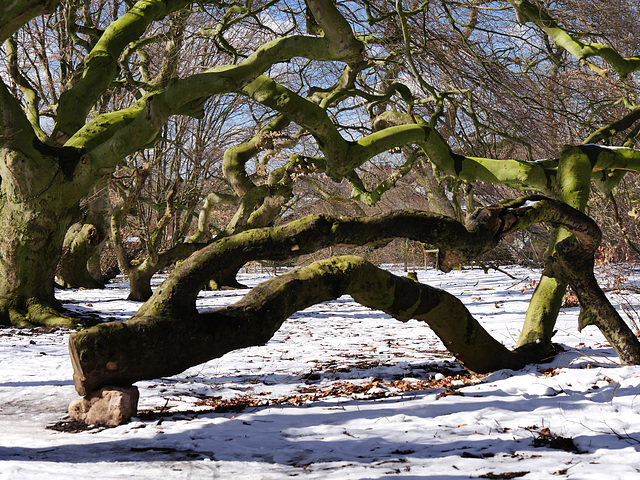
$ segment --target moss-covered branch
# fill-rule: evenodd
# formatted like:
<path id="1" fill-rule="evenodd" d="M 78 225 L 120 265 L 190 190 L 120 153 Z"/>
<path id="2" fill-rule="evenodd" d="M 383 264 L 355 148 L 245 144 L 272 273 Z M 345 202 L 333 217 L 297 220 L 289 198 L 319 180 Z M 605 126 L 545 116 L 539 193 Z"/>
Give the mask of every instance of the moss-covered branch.
<path id="1" fill-rule="evenodd" d="M 151 281 L 152 277 L 160 271 L 173 265 L 177 262 L 183 260 L 206 245 L 205 243 L 194 242 L 182 242 L 177 244 L 166 250 L 159 251 L 152 255 L 148 255 L 139 263 L 135 265 L 130 265 L 126 273 L 129 278 L 130 289 L 128 300 L 144 302 L 152 296 Z"/>
<path id="2" fill-rule="evenodd" d="M 47 147 L 38 139 L 29 120 L 20 103 L 11 93 L 0 78 L 0 145 L 2 152 L 0 159 L 0 175 L 3 187 L 8 194 L 2 201 L 17 202 L 32 202 L 52 183 L 52 178 L 60 168 L 56 160 L 46 155 Z"/>
<path id="3" fill-rule="evenodd" d="M 199 314 L 183 315 L 179 318 L 159 315 L 145 316 L 137 315 L 127 322 L 105 324 L 71 335 L 70 346 L 76 390 L 83 395 L 107 385 L 125 385 L 141 380 L 179 373 L 189 367 L 223 355 L 237 349 L 266 343 L 290 315 L 311 305 L 349 294 L 358 302 L 368 307 L 384 311 L 402 321 L 414 318 L 425 322 L 442 338 L 446 345 L 468 369 L 479 372 L 486 372 L 501 368 L 519 368 L 542 357 L 533 346 L 511 352 L 487 333 L 459 300 L 444 291 L 390 274 L 357 257 L 335 257 L 272 279 L 253 289 L 243 300 L 227 307 Z"/>
<path id="4" fill-rule="evenodd" d="M 578 39 L 572 34 L 560 26 L 554 18 L 542 7 L 527 0 L 510 0 L 516 11 L 521 22 L 531 22 L 541 28 L 557 46 L 565 50 L 578 60 L 588 66 L 600 75 L 608 74 L 608 70 L 603 70 L 587 60 L 593 57 L 600 58 L 609 64 L 619 75 L 623 79 L 632 73 L 640 69 L 640 57 L 635 56 L 626 58 L 619 54 L 613 47 L 593 42 L 585 42 Z"/>
<path id="5" fill-rule="evenodd" d="M 224 204 L 234 205 L 238 203 L 239 199 L 236 195 L 213 192 L 207 195 L 198 215 L 197 231 L 188 241 L 204 242 L 211 239 L 211 230 L 209 220 L 212 212 L 216 206 Z"/>
<path id="6" fill-rule="evenodd" d="M 381 131 L 397 126 L 405 125 L 413 130 L 421 127 L 424 135 L 415 141 L 422 149 L 427 157 L 438 169 L 441 173 L 468 182 L 483 181 L 508 185 L 516 188 L 534 190 L 544 193 L 550 192 L 554 184 L 555 178 L 555 172 L 538 162 L 529 162 L 511 159 L 495 159 L 464 156 L 453 152 L 445 140 L 438 131 L 423 124 L 415 124 L 412 116 L 398 112 L 388 111 L 376 118 L 375 127 Z"/>
<path id="7" fill-rule="evenodd" d="M 306 3 L 314 18 L 324 33 L 324 37 L 329 43 L 329 49 L 335 55 L 347 63 L 352 63 L 362 58 L 364 51 L 363 43 L 356 39 L 349 23 L 339 11 L 336 6 L 333 0 L 306 0 Z"/>
<path id="8" fill-rule="evenodd" d="M 71 288 L 81 285 L 85 288 L 103 288 L 104 286 L 102 282 L 92 277 L 87 269 L 87 263 L 92 255 L 95 253 L 95 249 L 102 239 L 100 237 L 100 233 L 95 225 L 76 223 L 70 228 L 65 236 L 63 247 L 63 255 L 61 261 L 60 269 L 57 273 L 57 281 L 64 287 Z"/>
<path id="9" fill-rule="evenodd" d="M 60 0 L 12 0 L 0 2 L 0 43 L 4 42 L 9 37 L 22 26 L 36 16 L 51 12 L 60 2 Z"/>
<path id="10" fill-rule="evenodd" d="M 433 129 L 423 124 L 416 124 L 409 115 L 389 111 L 376 120 L 377 131 L 354 142 L 345 140 L 324 108 L 301 96 L 263 75 L 245 87 L 243 92 L 258 102 L 278 111 L 308 130 L 314 137 L 320 149 L 325 155 L 325 173 L 334 180 L 338 181 L 350 175 L 353 171 L 378 154 L 399 147 L 411 144 L 421 145 L 429 157 L 446 174 L 460 176 L 462 180 L 473 181 L 480 180 L 517 185 L 524 184 L 528 187 L 544 191 L 548 188 L 550 179 L 543 167 L 535 163 L 512 160 L 499 160 L 465 157 L 454 154 L 441 136 Z"/>
<path id="11" fill-rule="evenodd" d="M 193 308 L 197 293 L 215 272 L 258 259 L 283 260 L 315 251 L 321 248 L 336 244 L 361 245 L 402 237 L 437 246 L 441 251 L 440 265 L 445 271 L 464 260 L 472 259 L 492 248 L 503 236 L 538 222 L 562 225 L 579 235 L 583 242 L 598 242 L 600 233 L 593 221 L 562 203 L 543 197 L 528 197 L 529 201 L 525 198 L 483 208 L 472 217 L 466 227 L 453 219 L 428 212 L 403 211 L 378 217 L 350 218 L 346 217 L 336 218 L 324 215 L 312 215 L 278 227 L 252 230 L 227 237 L 217 241 L 197 252 L 179 266 L 140 310 L 141 314 L 147 308 L 155 309 L 164 304 L 173 311 L 188 311 Z"/>
<path id="12" fill-rule="evenodd" d="M 361 51 L 359 44 L 348 43 L 356 50 L 339 49 L 324 37 L 294 35 L 277 39 L 263 44 L 251 55 L 238 65 L 227 65 L 214 67 L 204 72 L 170 82 L 166 89 L 154 95 L 149 95 L 127 109 L 99 116 L 77 131 L 66 145 L 87 150 L 84 160 L 87 166 L 77 175 L 76 182 L 81 184 L 109 171 L 127 155 L 131 154 L 153 142 L 170 115 L 192 112 L 194 103 L 200 103 L 210 96 L 242 90 L 244 86 L 252 82 L 275 63 L 286 61 L 296 56 L 300 56 L 315 60 L 332 60 L 351 61 L 359 58 Z"/>
<path id="13" fill-rule="evenodd" d="M 587 137 L 583 143 L 584 144 L 597 143 L 602 141 L 606 142 L 610 140 L 613 136 L 630 128 L 640 120 L 640 106 L 637 105 L 629 107 L 629 112 L 621 118 L 611 123 L 600 128 Z"/>
<path id="14" fill-rule="evenodd" d="M 24 110 L 35 132 L 38 136 L 40 140 L 45 141 L 47 136 L 40 127 L 39 118 L 39 107 L 40 99 L 37 92 L 26 78 L 21 73 L 18 66 L 18 58 L 17 45 L 14 38 L 10 37 L 5 41 L 4 45 L 6 53 L 9 73 L 12 80 L 19 88 L 24 98 Z"/>
<path id="15" fill-rule="evenodd" d="M 536 342 L 550 347 L 556 321 L 568 283 L 565 277 L 557 275 L 551 275 L 545 270 L 534 291 L 525 316 L 525 322 L 518 343 L 520 345 Z M 598 155 L 588 155 L 585 151 L 586 147 L 566 147 L 562 152 L 557 171 L 557 193 L 560 199 L 570 206 L 584 212 L 590 193 L 591 173 L 597 161 Z M 572 233 L 571 229 L 555 228 L 552 232 L 545 258 L 546 263 L 552 261 L 552 255 L 556 254 L 556 246 L 562 241 L 570 237 Z M 590 246 L 591 256 L 595 253 L 596 244 Z"/>
<path id="16" fill-rule="evenodd" d="M 245 170 L 245 166 L 248 161 L 262 151 L 274 148 L 275 141 L 280 134 L 281 131 L 287 127 L 291 120 L 285 115 L 279 115 L 247 141 L 237 145 L 230 147 L 225 150 L 222 167 L 224 175 L 232 188 L 236 196 L 243 197 L 256 186 Z"/>
<path id="17" fill-rule="evenodd" d="M 425 140 L 415 142 L 423 149 L 427 157 L 442 173 L 467 182 L 482 181 L 508 185 L 521 189 L 531 189 L 546 193 L 553 192 L 557 186 L 567 192 L 573 188 L 569 185 L 562 186 L 557 184 L 558 167 L 562 162 L 562 158 L 548 161 L 532 162 L 510 159 L 496 159 L 465 156 L 453 152 L 447 143 L 437 130 L 424 126 Z M 620 170 L 640 172 L 640 151 L 630 148 L 614 147 L 586 144 L 574 147 L 568 146 L 566 152 L 570 150 L 583 157 L 590 165 L 590 172 L 605 170 Z M 394 125 L 412 124 L 413 118 L 406 114 L 389 111 L 376 118 L 376 127 L 387 129 Z M 575 182 L 574 176 L 569 169 L 566 175 L 566 182 Z M 582 190 L 574 192 L 578 195 L 583 195 Z M 571 154 L 563 153 L 563 156 Z"/>
<path id="18" fill-rule="evenodd" d="M 31 124 L 21 106 L 19 101 L 14 97 L 0 78 L 0 146 L 28 153 L 36 153 L 33 144 L 35 136 Z"/>
<path id="19" fill-rule="evenodd" d="M 368 191 L 359 176 L 354 172 L 348 178 L 352 185 L 351 198 L 362 202 L 370 206 L 374 205 L 379 201 L 383 194 L 393 188 L 399 180 L 410 172 L 414 165 L 418 157 L 415 153 L 409 153 L 404 163 L 393 171 L 373 189 Z"/>
<path id="20" fill-rule="evenodd" d="M 85 58 L 82 76 L 76 84 L 60 96 L 58 110 L 58 114 L 52 137 L 59 139 L 64 143 L 81 128 L 85 125 L 88 113 L 95 103 L 111 84 L 118 73 L 118 60 L 128 44 L 139 39 L 151 23 L 190 3 L 186 0 L 139 0 L 131 9 L 109 25 L 89 54 Z"/>
<path id="21" fill-rule="evenodd" d="M 413 318 L 427 322 L 452 353 L 471 371 L 485 372 L 500 368 L 519 368 L 529 362 L 541 359 L 549 350 L 546 344 L 533 342 L 510 352 L 483 330 L 459 301 L 442 291 L 394 276 L 354 257 L 331 259 L 274 279 L 255 288 L 241 301 L 231 306 L 201 314 L 196 311 L 195 300 L 200 288 L 216 270 L 228 268 L 238 259 L 281 259 L 317 250 L 321 246 L 336 244 L 363 244 L 399 236 L 418 240 L 444 248 L 444 265 L 452 259 L 469 258 L 488 249 L 504 236 L 538 222 L 560 225 L 574 234 L 577 255 L 592 259 L 600 239 L 600 230 L 587 216 L 563 203 L 538 196 L 520 199 L 481 209 L 465 227 L 450 218 L 419 212 L 404 212 L 377 218 L 351 219 L 311 216 L 280 227 L 246 232 L 223 239 L 197 252 L 179 266 L 128 322 L 104 324 L 71 336 L 70 344 L 76 389 L 81 395 L 107 384 L 127 384 L 141 379 L 173 374 L 238 348 L 265 343 L 291 314 L 312 304 L 350 294 L 363 305 L 382 310 L 403 321 Z M 616 310 L 599 305 L 606 299 L 592 296 L 593 286 L 586 287 L 562 267 L 554 275 L 568 275 L 569 282 L 584 293 L 587 304 L 625 362 L 640 363 L 640 345 L 619 317 L 611 317 Z"/>
<path id="22" fill-rule="evenodd" d="M 253 81 L 274 64 L 287 61 L 295 57 L 302 57 L 311 60 L 353 62 L 360 58 L 362 51 L 361 45 L 357 43 L 352 50 L 334 49 L 332 42 L 324 37 L 317 37 L 301 35 L 292 35 L 267 42 L 259 47 L 256 51 L 239 64 L 214 67 L 202 73 L 193 75 L 175 82 L 166 90 L 164 97 L 169 107 L 176 113 L 180 113 L 180 108 L 189 103 L 204 97 L 232 91 L 241 91 L 243 87 Z"/>
<path id="23" fill-rule="evenodd" d="M 292 91 L 268 77 L 263 75 L 243 88 L 243 92 L 254 100 L 279 112 L 306 129 L 314 136 L 319 147 L 327 160 L 327 174 L 334 177 L 338 177 L 346 172 L 341 168 L 341 164 L 349 158 L 349 143 L 341 135 L 324 108 Z"/>
<path id="24" fill-rule="evenodd" d="M 630 148 L 593 145 L 583 145 L 578 148 L 587 155 L 592 165 L 594 171 L 609 170 L 623 170 L 627 171 L 640 172 L 640 151 Z"/>

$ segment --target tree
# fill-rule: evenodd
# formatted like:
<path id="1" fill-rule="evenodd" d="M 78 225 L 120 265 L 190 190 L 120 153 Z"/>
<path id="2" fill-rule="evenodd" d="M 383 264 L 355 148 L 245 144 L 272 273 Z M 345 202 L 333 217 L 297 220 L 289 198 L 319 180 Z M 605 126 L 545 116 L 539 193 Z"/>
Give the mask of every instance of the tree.
<path id="1" fill-rule="evenodd" d="M 128 277 L 130 288 L 129 300 L 146 301 L 151 295 L 151 276 L 185 258 L 211 240 L 210 218 L 212 205 L 207 202 L 198 209 L 202 199 L 220 182 L 216 177 L 220 176 L 220 158 L 225 147 L 236 134 L 235 130 L 224 126 L 237 106 L 237 101 L 225 102 L 207 102 L 203 118 L 175 117 L 169 121 L 163 139 L 147 152 L 149 158 L 139 154 L 133 158 L 130 166 L 119 169 L 118 180 L 113 181 L 114 190 L 112 196 L 116 199 L 111 209 L 111 238 L 120 270 Z M 123 236 L 125 229 L 132 235 L 136 235 L 141 240 L 141 248 L 134 259 L 127 251 Z"/>
<path id="2" fill-rule="evenodd" d="M 73 224 L 65 234 L 62 255 L 55 277 L 57 283 L 61 286 L 67 288 L 104 288 L 104 283 L 114 276 L 111 272 L 103 273 L 101 265 L 101 253 L 106 243 L 108 230 L 107 225 L 108 205 L 108 187 L 105 182 L 100 182 L 88 196 L 81 203 L 80 208 L 83 213 L 81 221 Z"/>
<path id="3" fill-rule="evenodd" d="M 231 94 L 246 97 L 255 126 L 244 139 L 225 151 L 222 170 L 230 189 L 209 196 L 203 210 L 228 199 L 238 207 L 220 237 L 185 260 L 128 323 L 102 325 L 74 335 L 71 340 L 78 391 L 89 391 L 107 382 L 128 383 L 148 375 L 167 374 L 231 348 L 265 340 L 294 309 L 348 290 L 365 303 L 401 318 L 424 317 L 469 369 L 479 371 L 518 366 L 548 355 L 560 301 L 569 283 L 582 301 L 581 327 L 593 322 L 603 331 L 624 362 L 639 362 L 639 344 L 603 295 L 593 276 L 593 256 L 601 237 L 596 225 L 584 215 L 593 181 L 610 192 L 626 174 L 640 169 L 640 152 L 633 149 L 640 129 L 633 87 L 626 79 L 640 67 L 634 57 L 615 56 L 615 48 L 587 39 L 579 40 L 568 25 L 578 21 L 522 0 L 496 5 L 482 3 L 351 2 L 340 6 L 329 0 L 311 0 L 291 4 L 275 0 L 235 5 L 204 1 L 195 5 L 183 0 L 141 0 L 135 3 L 98 2 L 93 10 L 69 0 L 62 15 L 38 18 L 5 43 L 7 72 L 0 87 L 3 153 L 0 221 L 7 234 L 0 242 L 4 261 L 0 266 L 3 323 L 71 322 L 55 314 L 52 279 L 66 229 L 77 220 L 79 202 L 126 158 L 157 145 L 169 118 L 176 115 L 199 116 L 210 97 Z M 194 302 L 199 288 L 221 272 L 234 274 L 246 260 L 284 259 L 337 243 L 362 245 L 402 237 L 437 245 L 444 253 L 440 264 L 445 268 L 476 257 L 506 235 L 537 222 L 553 226 L 544 273 L 535 291 L 516 352 L 502 351 L 494 363 L 482 364 L 479 353 L 496 345 L 460 307 L 442 293 L 389 277 L 355 259 L 337 260 L 286 276 L 286 298 L 278 292 L 279 280 L 258 289 L 241 304 L 210 315 L 196 314 Z M 442 200 L 459 191 L 465 195 L 467 212 L 458 201 L 455 219 L 409 212 L 362 220 L 313 217 L 273 228 L 300 179 L 350 183 L 351 198 L 372 206 L 419 162 L 433 171 L 426 176 L 432 188 L 452 185 L 437 193 Z M 42 78 L 19 61 L 20 34 L 47 29 L 54 22 L 58 28 L 55 40 L 68 53 Z M 471 216 L 472 185 L 481 182 L 545 194 L 483 208 Z M 189 36 L 210 41 L 216 49 L 204 51 L 200 65 L 181 71 L 174 54 L 194 19 L 211 27 Z M 391 151 L 402 154 L 401 161 L 378 181 L 369 183 L 366 171 L 373 158 Z M 605 85 L 607 89 L 585 89 L 585 94 L 560 95 L 573 76 L 588 85 Z M 430 317 L 435 311 L 462 327 L 461 331 L 444 328 Z M 594 62 L 608 62 L 621 78 L 599 82 L 606 70 Z M 381 300 L 375 293 L 383 284 L 399 294 Z M 404 288 L 413 289 L 411 305 L 404 305 Z M 64 78 L 63 87 L 49 87 L 50 78 Z M 314 287 L 296 300 L 307 279 Z M 509 10 L 510 18 L 493 14 L 496 8 Z M 158 348 L 140 349 L 141 340 Z M 170 345 L 159 339 L 169 331 Z M 173 348 L 170 361 L 162 347 Z M 156 40 L 169 39 L 161 49 Z M 39 123 L 45 113 L 53 119 Z"/>
<path id="4" fill-rule="evenodd" d="M 36 88 L 23 76 L 14 76 L 27 112 L 4 82 L 0 86 L 0 108 L 4 114 L 0 131 L 3 149 L 0 220 L 5 236 L 0 247 L 4 261 L 0 267 L 1 323 L 18 325 L 39 324 L 73 324 L 73 320 L 60 315 L 52 308 L 55 304 L 53 279 L 66 231 L 76 217 L 79 203 L 104 176 L 109 174 L 125 157 L 153 143 L 169 116 L 176 114 L 198 114 L 204 101 L 212 95 L 243 90 L 248 84 L 260 91 L 260 75 L 274 64 L 303 53 L 312 59 L 357 61 L 363 46 L 352 36 L 348 25 L 330 2 L 313 5 L 317 9 L 326 11 L 324 21 L 332 35 L 327 37 L 286 36 L 264 44 L 239 64 L 216 67 L 179 79 L 159 77 L 144 83 L 125 107 L 101 113 L 94 110 L 98 103 L 104 103 L 123 69 L 119 62 L 132 42 L 140 41 L 149 25 L 189 5 L 187 1 L 142 0 L 125 12 L 124 4 L 114 3 L 114 18 L 103 31 L 86 19 L 82 31 L 89 39 L 79 38 L 75 15 L 77 11 L 74 1 L 66 5 L 74 15 L 68 16 L 68 31 L 79 47 L 86 49 L 86 55 L 70 74 L 61 63 L 59 73 L 71 77 L 67 88 L 60 92 L 52 91 L 50 101 L 56 116 L 49 134 L 40 125 L 40 98 Z M 5 42 L 8 57 L 12 58 L 13 41 Z M 6 35 L 20 26 L 11 19 Z M 36 1 L 28 12 L 40 13 L 43 9 L 35 9 Z"/>

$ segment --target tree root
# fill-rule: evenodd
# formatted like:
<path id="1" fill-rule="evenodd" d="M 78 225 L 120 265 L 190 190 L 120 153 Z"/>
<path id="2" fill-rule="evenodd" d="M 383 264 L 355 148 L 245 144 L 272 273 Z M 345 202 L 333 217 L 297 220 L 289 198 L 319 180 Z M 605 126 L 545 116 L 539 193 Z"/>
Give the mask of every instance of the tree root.
<path id="1" fill-rule="evenodd" d="M 68 328 L 75 329 L 95 325 L 96 321 L 75 318 L 64 314 L 52 307 L 43 303 L 36 299 L 30 299 L 25 302 L 20 302 L 12 298 L 5 297 L 0 299 L 0 325 L 10 326 L 18 328 L 33 328 L 44 327 L 49 329 L 62 328 Z"/>

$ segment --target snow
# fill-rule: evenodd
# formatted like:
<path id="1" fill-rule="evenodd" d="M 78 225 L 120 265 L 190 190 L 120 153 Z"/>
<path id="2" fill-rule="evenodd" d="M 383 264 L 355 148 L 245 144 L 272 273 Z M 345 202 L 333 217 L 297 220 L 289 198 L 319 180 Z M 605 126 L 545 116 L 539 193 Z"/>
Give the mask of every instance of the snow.
<path id="1" fill-rule="evenodd" d="M 539 203 L 539 201 L 526 200 L 520 207 L 517 208 L 530 207 L 532 207 Z"/>
<path id="2" fill-rule="evenodd" d="M 628 147 L 620 146 L 613 146 L 590 143 L 589 144 L 585 144 L 582 146 L 597 147 L 602 149 L 615 150 L 624 150 L 633 151 L 633 149 Z"/>
<path id="3" fill-rule="evenodd" d="M 267 345 L 233 352 L 175 376 L 136 383 L 141 392 L 139 415 L 131 423 L 110 429 L 96 428 L 74 433 L 46 428 L 65 420 L 68 404 L 77 397 L 71 379 L 72 371 L 67 352 L 68 332 L 40 333 L 0 328 L 0 479 L 102 479 L 121 478 L 206 479 L 219 478 L 278 479 L 292 477 L 315 479 L 417 479 L 518 478 L 627 479 L 640 478 L 640 367 L 618 365 L 617 357 L 594 326 L 577 331 L 578 308 L 561 310 L 555 341 L 565 348 L 549 363 L 530 366 L 520 371 L 501 370 L 482 378 L 451 377 L 460 369 L 426 325 L 413 321 L 403 323 L 359 305 L 347 296 L 312 307 L 293 316 Z M 500 272 L 455 271 L 445 275 L 435 271 L 419 272 L 419 280 L 458 295 L 473 313 L 498 339 L 510 347 L 516 343 L 531 290 L 521 291 L 539 272 L 514 267 L 506 270 L 515 280 Z M 119 283 L 104 290 L 59 291 L 58 296 L 70 310 L 94 311 L 106 318 L 127 319 L 139 305 L 123 300 L 127 293 Z M 201 308 L 224 305 L 239 299 L 244 291 L 204 292 L 198 301 Z M 216 412 L 208 401 L 256 400 L 264 406 Z M 624 302 L 638 307 L 640 301 L 629 294 Z M 253 284 L 265 279 L 252 276 L 241 280 Z M 338 396 L 322 396 L 321 392 L 344 392 Z"/>

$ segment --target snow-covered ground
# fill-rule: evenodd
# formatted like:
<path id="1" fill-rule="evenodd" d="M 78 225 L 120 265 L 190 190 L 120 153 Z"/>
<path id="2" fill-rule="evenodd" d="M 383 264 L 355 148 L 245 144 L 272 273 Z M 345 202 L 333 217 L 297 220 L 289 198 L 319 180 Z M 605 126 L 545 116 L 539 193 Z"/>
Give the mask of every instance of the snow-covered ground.
<path id="1" fill-rule="evenodd" d="M 137 383 L 141 394 L 139 415 L 130 423 L 113 429 L 91 429 L 75 432 L 65 416 L 68 404 L 76 398 L 67 351 L 68 332 L 45 333 L 0 329 L 0 479 L 107 479 L 112 478 L 199 479 L 228 478 L 257 479 L 305 478 L 316 479 L 465 479 L 469 478 L 580 479 L 640 479 L 640 367 L 618 366 L 616 357 L 595 326 L 577 332 L 578 308 L 562 310 L 555 340 L 565 348 L 551 362 L 517 371 L 498 371 L 484 378 L 466 377 L 427 326 L 416 321 L 401 323 L 343 297 L 295 314 L 267 345 L 236 351 L 172 377 Z M 539 274 L 519 267 L 507 269 L 515 279 L 496 271 L 419 272 L 419 280 L 458 295 L 478 319 L 505 344 L 512 346 L 516 342 L 531 290 L 520 290 Z M 58 296 L 70 310 L 96 311 L 107 317 L 126 320 L 138 305 L 123 300 L 127 293 L 117 283 L 102 291 L 60 291 Z M 202 308 L 232 303 L 245 293 L 241 291 L 202 293 Z M 633 295 L 618 298 L 632 308 L 640 303 Z M 255 285 L 260 279 L 250 276 L 244 280 Z"/>

